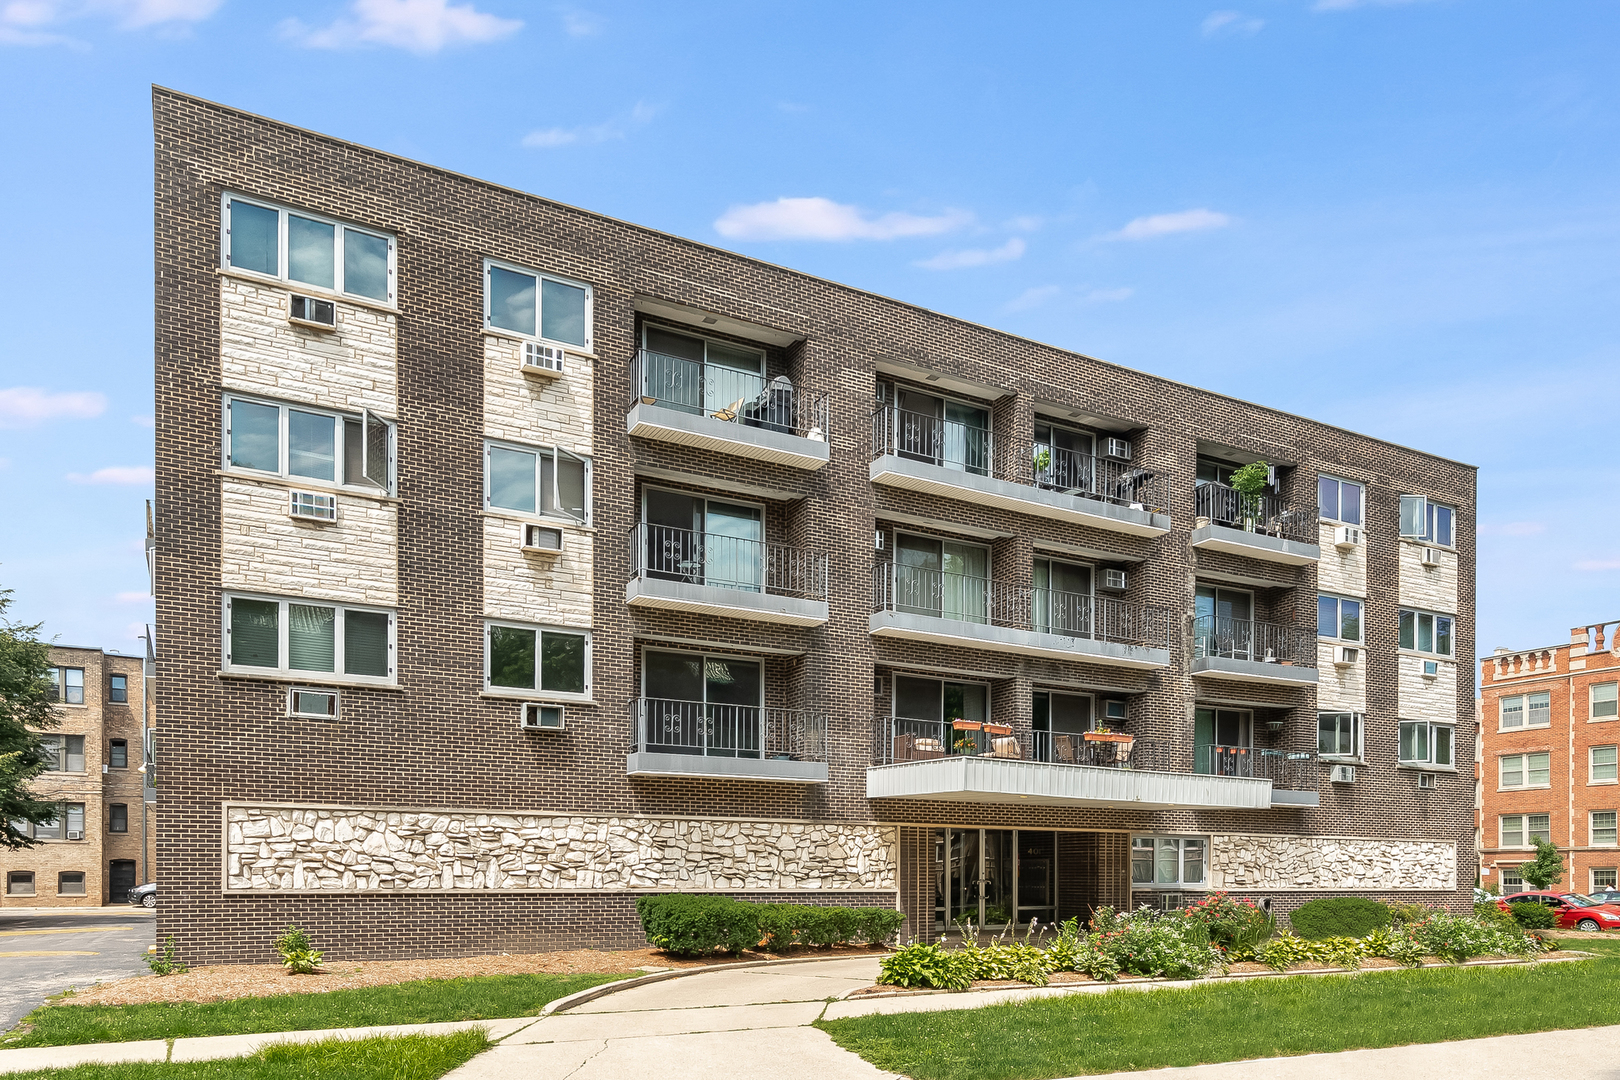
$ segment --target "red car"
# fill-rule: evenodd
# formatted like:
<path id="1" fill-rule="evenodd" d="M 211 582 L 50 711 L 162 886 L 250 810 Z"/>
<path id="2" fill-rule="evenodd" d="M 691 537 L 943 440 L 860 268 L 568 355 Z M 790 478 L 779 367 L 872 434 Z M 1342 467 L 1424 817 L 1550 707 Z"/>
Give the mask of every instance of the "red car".
<path id="1" fill-rule="evenodd" d="M 1584 895 L 1572 893 L 1524 892 L 1509 895 L 1501 898 L 1509 904 L 1528 902 L 1542 904 L 1554 910 L 1558 927 L 1588 932 L 1620 930 L 1620 905 L 1606 904 Z"/>

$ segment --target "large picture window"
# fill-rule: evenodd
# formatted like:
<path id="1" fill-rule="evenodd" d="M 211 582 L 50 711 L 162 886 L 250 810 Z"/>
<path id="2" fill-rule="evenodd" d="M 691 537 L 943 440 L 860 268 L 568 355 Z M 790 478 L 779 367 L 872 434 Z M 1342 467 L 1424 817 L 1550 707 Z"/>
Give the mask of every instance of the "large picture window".
<path id="1" fill-rule="evenodd" d="M 1359 644 L 1363 640 L 1362 621 L 1362 600 L 1319 594 L 1318 629 L 1319 637 Z"/>
<path id="2" fill-rule="evenodd" d="M 591 468 L 589 460 L 559 447 L 540 447 L 491 442 L 486 445 L 486 507 L 530 515 L 562 517 L 584 524 L 589 524 Z"/>
<path id="3" fill-rule="evenodd" d="M 1404 765 L 1429 765 L 1447 768 L 1454 767 L 1454 725 L 1433 723 L 1426 721 L 1399 721 L 1399 762 Z"/>
<path id="4" fill-rule="evenodd" d="M 591 313 L 592 291 L 589 285 L 527 270 L 511 264 L 485 259 L 486 292 L 485 309 L 485 327 L 572 346 L 589 351 L 591 345 Z"/>
<path id="5" fill-rule="evenodd" d="M 1546 752 L 1504 755 L 1499 758 L 1499 786 L 1503 789 L 1550 786 L 1550 754 Z"/>
<path id="6" fill-rule="evenodd" d="M 227 671 L 284 675 L 325 675 L 359 681 L 391 682 L 395 674 L 395 617 L 391 610 L 281 598 L 229 595 L 225 601 L 225 663 Z"/>
<path id="7" fill-rule="evenodd" d="M 1453 638 L 1454 620 L 1452 616 L 1400 608 L 1398 616 L 1398 644 L 1401 649 L 1450 658 L 1453 654 Z"/>
<path id="8" fill-rule="evenodd" d="M 1499 698 L 1499 709 L 1500 729 L 1505 730 L 1550 726 L 1550 691 L 1542 691 Z"/>
<path id="9" fill-rule="evenodd" d="M 1146 888 L 1161 887 L 1203 886 L 1207 881 L 1207 839 L 1199 837 L 1137 836 L 1132 839 L 1131 881 L 1133 885 Z"/>
<path id="10" fill-rule="evenodd" d="M 222 203 L 222 258 L 226 267 L 264 275 L 298 288 L 310 288 L 392 304 L 395 298 L 395 243 L 392 235 L 348 225 L 326 217 L 227 194 Z"/>
<path id="11" fill-rule="evenodd" d="M 336 485 L 393 491 L 394 424 L 372 413 L 348 414 L 304 406 L 229 396 L 225 400 L 225 465 L 231 469 L 266 473 L 319 485 Z"/>
<path id="12" fill-rule="evenodd" d="M 551 694 L 584 694 L 590 691 L 589 633 L 583 631 L 546 628 L 520 624 L 490 622 L 486 631 L 486 687 L 492 690 L 524 691 Z"/>
<path id="13" fill-rule="evenodd" d="M 1363 525 L 1364 487 L 1360 484 L 1323 475 L 1319 477 L 1319 512 L 1322 519 L 1350 525 Z"/>

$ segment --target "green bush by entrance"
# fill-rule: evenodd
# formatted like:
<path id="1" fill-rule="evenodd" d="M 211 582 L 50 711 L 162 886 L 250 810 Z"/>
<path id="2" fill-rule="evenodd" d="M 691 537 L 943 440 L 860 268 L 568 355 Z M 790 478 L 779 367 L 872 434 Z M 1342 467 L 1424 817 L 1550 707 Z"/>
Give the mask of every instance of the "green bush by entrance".
<path id="1" fill-rule="evenodd" d="M 1392 913 L 1388 906 L 1364 897 L 1330 897 L 1310 901 L 1291 913 L 1288 917 L 1296 935 L 1308 939 L 1343 937 L 1361 938 L 1378 928 L 1387 927 L 1392 923 Z"/>
<path id="2" fill-rule="evenodd" d="M 694 956 L 717 952 L 738 953 L 749 948 L 781 953 L 802 945 L 825 947 L 853 943 L 882 944 L 894 934 L 905 917 L 899 910 L 880 908 L 857 908 L 788 904 L 755 904 L 712 895 L 668 894 L 638 897 L 637 906 L 648 941 L 656 947 L 676 955 Z"/>

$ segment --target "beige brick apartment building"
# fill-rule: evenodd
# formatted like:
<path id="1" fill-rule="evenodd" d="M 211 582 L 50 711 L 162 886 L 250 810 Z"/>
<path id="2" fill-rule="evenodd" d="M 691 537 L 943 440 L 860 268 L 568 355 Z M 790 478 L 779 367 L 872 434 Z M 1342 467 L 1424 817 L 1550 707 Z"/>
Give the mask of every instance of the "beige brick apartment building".
<path id="1" fill-rule="evenodd" d="M 1285 911 L 1312 896 L 1343 892 L 1466 906 L 1473 881 L 1473 649 L 1475 472 L 1472 467 L 1041 344 L 716 249 L 160 89 L 156 91 L 157 590 L 166 731 L 159 923 L 193 962 L 264 959 L 264 943 L 290 920 L 349 957 L 638 943 L 637 893 L 692 889 L 763 899 L 898 905 L 923 939 L 965 914 L 991 925 L 1083 915 L 1098 903 L 1174 905 L 1213 887 L 1263 898 Z M 1235 471 L 1264 461 L 1264 491 L 1247 497 L 1232 486 Z"/>
<path id="2" fill-rule="evenodd" d="M 53 646 L 49 653 L 56 708 L 62 723 L 44 736 L 54 762 L 30 785 L 39 799 L 57 803 L 59 811 L 53 823 L 17 826 L 38 841 L 33 847 L 16 851 L 0 849 L 0 907 L 92 907 L 125 901 L 128 889 L 152 879 L 157 839 L 154 789 L 148 782 L 152 774 L 145 762 L 156 729 L 150 665 L 141 657 L 105 652 L 99 649 Z"/>

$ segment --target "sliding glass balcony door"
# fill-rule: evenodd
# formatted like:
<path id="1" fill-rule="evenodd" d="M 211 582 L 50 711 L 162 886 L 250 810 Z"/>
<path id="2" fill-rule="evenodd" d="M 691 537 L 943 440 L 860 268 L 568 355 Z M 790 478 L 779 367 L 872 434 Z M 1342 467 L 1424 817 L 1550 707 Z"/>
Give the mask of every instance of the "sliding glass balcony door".
<path id="1" fill-rule="evenodd" d="M 988 550 L 982 547 L 899 533 L 896 540 L 894 593 L 897 611 L 967 622 L 983 623 L 987 622 L 989 591 Z"/>
<path id="2" fill-rule="evenodd" d="M 1230 659 L 1255 660 L 1253 644 L 1253 598 L 1251 593 L 1198 584 L 1195 595 L 1195 618 L 1194 623 L 1195 657 L 1215 656 Z"/>
<path id="3" fill-rule="evenodd" d="M 761 663 L 728 656 L 648 650 L 644 655 L 643 688 L 645 698 L 643 744 L 652 752 L 737 757 L 761 757 L 763 708 L 763 680 Z"/>
<path id="4" fill-rule="evenodd" d="M 1195 772 L 1202 774 L 1247 777 L 1254 776 L 1253 731 L 1253 716 L 1249 711 L 1206 708 L 1196 708 L 1195 713 Z"/>
<path id="5" fill-rule="evenodd" d="M 710 586 L 758 592 L 763 590 L 765 577 L 762 511 L 759 507 L 713 500 L 650 487 L 644 491 L 645 557 L 649 576 Z"/>
<path id="6" fill-rule="evenodd" d="M 988 475 L 990 467 L 990 442 L 989 415 L 986 410 L 959 402 L 905 389 L 897 389 L 896 394 L 896 419 L 897 449 L 901 456 L 932 463 L 953 470 Z"/>
<path id="7" fill-rule="evenodd" d="M 1033 454 L 1035 481 L 1041 486 L 1077 494 L 1090 494 L 1094 492 L 1093 482 L 1094 440 L 1091 435 L 1051 424 L 1036 423 L 1033 432 Z"/>
<path id="8" fill-rule="evenodd" d="M 1094 623 L 1093 572 L 1091 567 L 1048 559 L 1036 559 L 1033 564 L 1033 621 L 1036 632 L 1078 637 L 1092 637 Z"/>
<path id="9" fill-rule="evenodd" d="M 656 328 L 648 327 L 645 332 L 644 365 L 645 392 L 658 399 L 659 404 L 694 414 L 709 414 L 729 409 L 735 415 L 738 406 L 754 401 L 764 389 L 764 357 L 760 352 Z"/>

